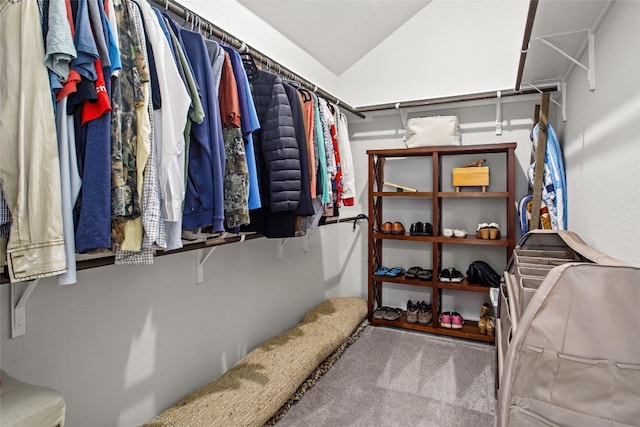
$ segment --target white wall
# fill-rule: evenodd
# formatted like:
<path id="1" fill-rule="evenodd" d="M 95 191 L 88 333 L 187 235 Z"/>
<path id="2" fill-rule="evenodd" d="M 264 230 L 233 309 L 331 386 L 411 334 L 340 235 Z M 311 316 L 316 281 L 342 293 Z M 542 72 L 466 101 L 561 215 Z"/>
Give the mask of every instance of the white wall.
<path id="1" fill-rule="evenodd" d="M 284 245 L 284 258 L 278 259 L 277 253 L 281 240 L 260 239 L 218 247 L 205 264 L 205 283 L 195 284 L 197 251 L 157 258 L 153 266 L 112 266 L 78 272 L 78 284 L 59 287 L 53 279 L 42 279 L 27 304 L 26 336 L 10 340 L 9 305 L 9 284 L 0 287 L 1 321 L 1 368 L 21 380 L 54 388 L 65 396 L 67 407 L 67 427 L 134 426 L 149 420 L 190 392 L 216 378 L 261 342 L 290 328 L 301 320 L 303 314 L 329 296 L 344 295 L 339 284 L 363 275 L 361 235 L 366 235 L 366 222 L 352 231 L 352 223 L 323 226 L 309 238 L 309 251 L 305 254 L 302 238 L 291 239 Z M 354 287 L 348 295 L 366 296 L 361 289 Z"/>
<path id="2" fill-rule="evenodd" d="M 576 67 L 568 80 L 567 101 L 567 121 L 564 125 L 561 140 L 565 158 L 568 192 L 568 218 L 569 228 L 577 233 L 592 246 L 610 255 L 640 267 L 640 241 L 632 236 L 640 229 L 640 200 L 637 196 L 640 186 L 640 58 L 638 47 L 640 36 L 640 1 L 616 1 L 595 37 L 595 63 L 596 89 L 592 93 L 588 89 L 585 71 Z M 585 56 L 581 63 L 588 63 Z"/>

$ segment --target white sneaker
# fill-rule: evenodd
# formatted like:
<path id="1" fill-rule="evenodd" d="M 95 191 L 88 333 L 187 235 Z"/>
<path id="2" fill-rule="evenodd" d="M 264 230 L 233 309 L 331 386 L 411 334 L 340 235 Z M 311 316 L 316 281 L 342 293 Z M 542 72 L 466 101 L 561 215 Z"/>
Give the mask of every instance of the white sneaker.
<path id="1" fill-rule="evenodd" d="M 467 236 L 467 231 L 464 229 L 457 229 L 453 230 L 453 236 L 459 238 L 463 238 Z"/>
<path id="2" fill-rule="evenodd" d="M 455 234 L 454 233 L 453 229 L 449 228 L 444 228 L 442 234 L 445 237 L 451 237 Z"/>

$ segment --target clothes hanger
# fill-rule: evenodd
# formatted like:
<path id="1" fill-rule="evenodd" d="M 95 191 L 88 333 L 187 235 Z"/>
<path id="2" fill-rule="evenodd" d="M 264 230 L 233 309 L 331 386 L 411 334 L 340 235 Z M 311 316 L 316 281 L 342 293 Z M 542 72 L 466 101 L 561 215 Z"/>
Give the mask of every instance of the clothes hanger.
<path id="1" fill-rule="evenodd" d="M 191 13 L 189 10 L 185 10 L 185 14 L 184 18 L 185 22 L 181 25 L 181 27 L 186 29 L 187 25 L 189 24 L 189 20 L 190 20 Z"/>
<path id="2" fill-rule="evenodd" d="M 312 101 L 312 98 L 310 92 L 306 89 L 302 87 L 301 87 L 297 89 L 301 94 L 304 102 L 308 102 Z"/>
<path id="3" fill-rule="evenodd" d="M 253 57 L 248 53 L 246 52 L 241 54 L 242 61 L 247 77 L 250 82 L 255 81 L 259 77 L 258 68 Z"/>

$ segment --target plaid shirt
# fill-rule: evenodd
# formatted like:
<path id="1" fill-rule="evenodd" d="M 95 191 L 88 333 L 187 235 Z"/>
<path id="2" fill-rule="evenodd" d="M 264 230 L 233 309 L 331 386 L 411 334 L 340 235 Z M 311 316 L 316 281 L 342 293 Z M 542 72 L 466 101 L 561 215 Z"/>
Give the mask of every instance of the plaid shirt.
<path id="1" fill-rule="evenodd" d="M 4 197 L 4 194 L 2 190 L 2 184 L 0 184 L 0 237 L 9 238 L 9 228 L 11 221 L 11 214 L 6 201 Z"/>

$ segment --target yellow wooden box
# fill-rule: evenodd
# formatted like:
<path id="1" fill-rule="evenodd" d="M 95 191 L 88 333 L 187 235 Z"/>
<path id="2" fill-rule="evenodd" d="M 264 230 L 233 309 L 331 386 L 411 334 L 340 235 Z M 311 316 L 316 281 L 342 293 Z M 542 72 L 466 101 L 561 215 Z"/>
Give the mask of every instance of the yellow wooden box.
<path id="1" fill-rule="evenodd" d="M 453 168 L 453 187 L 472 186 L 489 186 L 489 167 L 463 167 L 461 168 Z"/>

